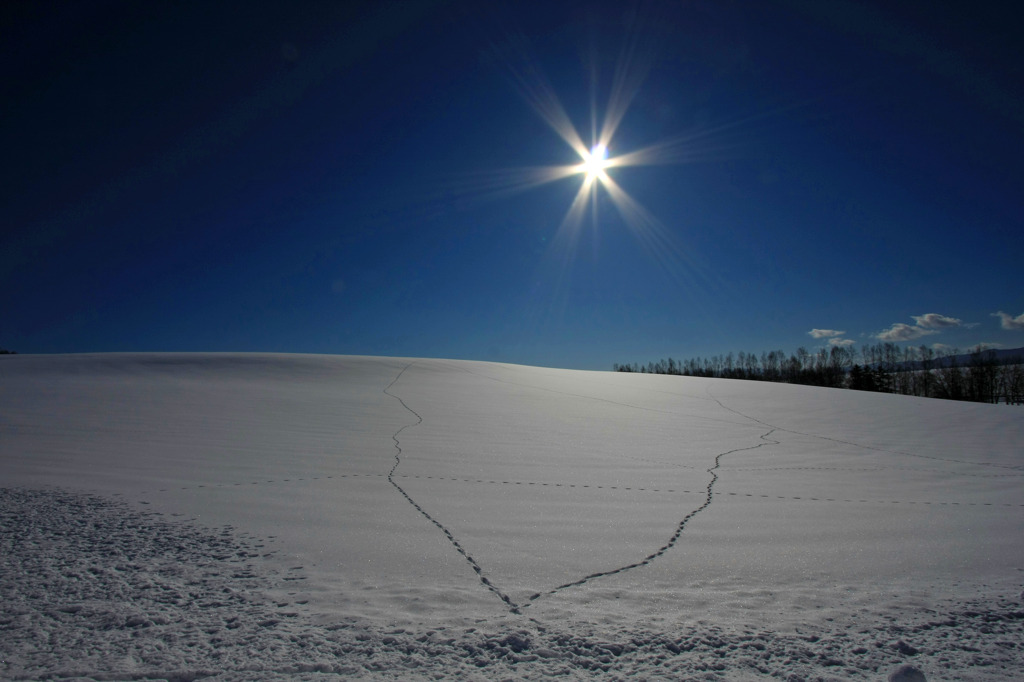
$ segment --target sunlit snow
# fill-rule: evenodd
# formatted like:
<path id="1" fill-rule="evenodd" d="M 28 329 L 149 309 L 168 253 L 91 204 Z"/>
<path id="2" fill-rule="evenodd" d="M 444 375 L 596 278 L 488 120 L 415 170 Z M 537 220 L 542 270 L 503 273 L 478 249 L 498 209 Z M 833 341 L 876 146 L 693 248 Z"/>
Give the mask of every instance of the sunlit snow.
<path id="1" fill-rule="evenodd" d="M 549 369 L 468 361 L 257 354 L 110 354 L 6 357 L 0 360 L 0 586 L 0 677 L 18 679 L 69 676 L 145 679 L 500 678 L 635 676 L 731 680 L 796 677 L 878 680 L 906 665 L 932 679 L 1001 680 L 1024 676 L 1024 603 L 1024 413 L 1018 408 L 753 382 Z"/>

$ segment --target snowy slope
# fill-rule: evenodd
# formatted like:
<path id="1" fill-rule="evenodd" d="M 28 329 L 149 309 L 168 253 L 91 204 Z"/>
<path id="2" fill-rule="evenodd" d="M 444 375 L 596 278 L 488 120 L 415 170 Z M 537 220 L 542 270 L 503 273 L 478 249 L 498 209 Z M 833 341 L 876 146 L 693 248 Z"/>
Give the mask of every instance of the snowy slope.
<path id="1" fill-rule="evenodd" d="M 255 354 L 114 354 L 67 356 L 12 356 L 0 359 L 0 516 L 2 520 L 0 678 L 78 676 L 108 679 L 314 679 L 335 677 L 484 679 L 639 675 L 709 679 L 880 679 L 904 662 L 921 668 L 930 679 L 1014 679 L 1024 676 L 1024 412 L 1017 408 L 751 382 L 547 369 L 462 361 Z"/>

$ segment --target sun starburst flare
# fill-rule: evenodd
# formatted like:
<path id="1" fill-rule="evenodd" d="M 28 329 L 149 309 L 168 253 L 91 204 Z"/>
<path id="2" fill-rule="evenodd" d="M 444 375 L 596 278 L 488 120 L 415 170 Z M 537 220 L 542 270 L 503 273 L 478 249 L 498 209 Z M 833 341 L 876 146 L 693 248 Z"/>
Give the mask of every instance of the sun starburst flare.
<path id="1" fill-rule="evenodd" d="M 646 252 L 674 276 L 694 274 L 694 269 L 674 233 L 630 195 L 612 176 L 612 172 L 626 167 L 680 163 L 690 158 L 694 136 L 671 139 L 640 149 L 615 153 L 614 138 L 639 90 L 653 61 L 650 53 L 639 49 L 643 42 L 635 32 L 619 55 L 603 117 L 598 127 L 596 67 L 591 70 L 591 145 L 585 144 L 583 136 L 572 122 L 555 91 L 536 62 L 525 39 L 512 40 L 498 53 L 520 94 L 539 117 L 563 140 L 579 159 L 576 164 L 516 169 L 495 173 L 484 179 L 481 187 L 484 191 L 502 194 L 521 191 L 573 177 L 580 177 L 580 184 L 552 243 L 561 247 L 566 264 L 571 260 L 588 215 L 595 230 L 598 225 L 597 209 L 599 193 L 608 197 L 627 226 Z"/>
<path id="2" fill-rule="evenodd" d="M 530 283 L 531 298 L 536 297 L 536 322 L 544 326 L 565 320 L 576 263 L 587 254 L 592 264 L 632 259 L 630 254 L 601 251 L 615 223 L 597 214 L 611 203 L 623 226 L 667 286 L 686 293 L 692 315 L 708 314 L 706 293 L 731 289 L 731 283 L 701 259 L 686 238 L 697 226 L 703 205 L 690 212 L 675 210 L 670 227 L 626 190 L 629 168 L 713 162 L 731 158 L 747 144 L 733 136 L 753 120 L 772 113 L 762 114 L 713 126 L 703 126 L 632 149 L 618 145 L 617 133 L 628 129 L 628 114 L 653 64 L 658 22 L 639 21 L 627 27 L 624 45 L 618 55 L 607 89 L 598 87 L 599 60 L 595 40 L 587 70 L 589 78 L 589 140 L 577 129 L 524 37 L 511 37 L 492 44 L 488 56 L 495 59 L 525 102 L 571 151 L 574 159 L 560 164 L 497 169 L 465 175 L 445 190 L 445 197 L 456 197 L 462 204 L 503 199 L 558 182 L 579 182 L 578 186 L 553 234 L 545 230 L 538 240 L 544 244 L 543 256 Z M 676 202 L 689 191 L 687 187 L 662 184 L 659 190 L 671 192 Z M 654 199 L 656 188 L 648 183 L 646 193 Z M 602 111 L 597 93 L 606 90 Z"/>

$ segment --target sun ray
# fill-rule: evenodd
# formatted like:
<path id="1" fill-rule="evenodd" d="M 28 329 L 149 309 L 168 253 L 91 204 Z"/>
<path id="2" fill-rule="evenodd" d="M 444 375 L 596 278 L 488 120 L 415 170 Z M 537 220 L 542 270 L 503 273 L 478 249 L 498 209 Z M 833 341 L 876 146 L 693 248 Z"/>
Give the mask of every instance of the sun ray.
<path id="1" fill-rule="evenodd" d="M 506 50 L 499 51 L 499 57 L 503 59 L 513 78 L 520 93 L 535 112 L 582 158 L 587 153 L 587 148 L 542 70 L 530 57 L 527 40 L 520 37 L 510 41 Z M 519 55 L 518 60 L 508 54 L 509 50 Z"/>
<path id="2" fill-rule="evenodd" d="M 549 274 L 549 288 L 548 313 L 559 317 L 564 313 L 567 297 L 568 283 L 573 263 L 578 252 L 578 244 L 583 231 L 583 223 L 587 213 L 587 205 L 596 194 L 592 191 L 596 180 L 592 178 L 585 178 L 578 189 L 552 240 L 552 248 L 547 251 L 545 259 L 549 267 L 553 268 Z"/>
<path id="3" fill-rule="evenodd" d="M 559 237 L 566 236 L 574 244 L 580 233 L 586 212 L 588 201 L 593 192 L 594 185 L 596 181 L 594 178 L 585 178 L 578 191 L 558 230 Z"/>
<path id="4" fill-rule="evenodd" d="M 627 41 L 620 54 L 613 77 L 612 85 L 598 142 L 606 147 L 611 144 L 612 139 L 646 78 L 653 60 L 650 51 L 640 49 L 641 42 L 639 32 L 634 30 L 629 32 Z"/>
<path id="5" fill-rule="evenodd" d="M 686 260 L 685 251 L 672 232 L 656 217 L 635 200 L 610 176 L 605 175 L 602 183 L 614 205 L 633 235 L 648 255 L 670 273 L 680 272 L 679 265 Z"/>
<path id="6" fill-rule="evenodd" d="M 482 201 L 514 195 L 579 174 L 579 164 L 568 164 L 570 165 L 528 167 L 501 169 L 484 173 L 475 173 L 466 178 L 457 180 L 453 188 L 455 192 L 476 197 Z"/>

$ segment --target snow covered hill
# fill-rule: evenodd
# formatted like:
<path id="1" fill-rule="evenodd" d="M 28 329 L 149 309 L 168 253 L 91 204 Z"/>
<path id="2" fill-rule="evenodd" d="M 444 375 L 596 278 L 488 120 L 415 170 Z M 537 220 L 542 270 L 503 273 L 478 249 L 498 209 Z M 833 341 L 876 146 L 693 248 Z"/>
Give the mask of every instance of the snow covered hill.
<path id="1" fill-rule="evenodd" d="M 474 679 L 639 676 L 694 679 L 882 679 L 902 664 L 914 665 L 932 680 L 999 680 L 1024 678 L 1024 412 L 1019 408 L 753 382 L 536 368 L 466 361 L 264 354 L 107 354 L 0 358 L 0 677 L 8 679 L 79 677 L 98 679 Z"/>

